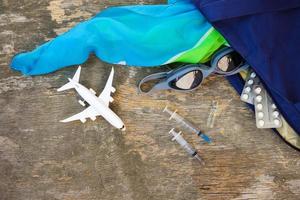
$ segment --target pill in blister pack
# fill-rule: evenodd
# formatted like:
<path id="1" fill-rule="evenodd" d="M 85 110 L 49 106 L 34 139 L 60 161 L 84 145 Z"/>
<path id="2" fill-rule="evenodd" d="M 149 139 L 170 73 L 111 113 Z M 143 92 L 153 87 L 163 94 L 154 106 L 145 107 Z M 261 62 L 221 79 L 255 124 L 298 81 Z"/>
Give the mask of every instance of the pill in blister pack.
<path id="1" fill-rule="evenodd" d="M 245 102 L 250 104 L 254 104 L 254 96 L 255 98 L 254 87 L 260 82 L 258 77 L 257 77 L 256 73 L 251 70 L 248 75 L 246 79 L 244 87 L 240 99 Z"/>
<path id="2" fill-rule="evenodd" d="M 266 91 L 261 83 L 260 83 L 253 87 L 254 91 L 254 101 L 256 120 L 256 124 L 257 128 L 280 128 L 282 125 L 282 121 L 281 116 L 276 106 L 271 98 Z"/>

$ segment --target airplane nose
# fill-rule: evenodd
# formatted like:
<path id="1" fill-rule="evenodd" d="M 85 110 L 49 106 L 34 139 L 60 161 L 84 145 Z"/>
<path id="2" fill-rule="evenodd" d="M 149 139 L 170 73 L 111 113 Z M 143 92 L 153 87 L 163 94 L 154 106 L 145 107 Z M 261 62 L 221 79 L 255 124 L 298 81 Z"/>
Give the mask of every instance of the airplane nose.
<path id="1" fill-rule="evenodd" d="M 126 130 L 126 128 L 123 124 L 123 127 L 119 130 L 124 131 Z"/>

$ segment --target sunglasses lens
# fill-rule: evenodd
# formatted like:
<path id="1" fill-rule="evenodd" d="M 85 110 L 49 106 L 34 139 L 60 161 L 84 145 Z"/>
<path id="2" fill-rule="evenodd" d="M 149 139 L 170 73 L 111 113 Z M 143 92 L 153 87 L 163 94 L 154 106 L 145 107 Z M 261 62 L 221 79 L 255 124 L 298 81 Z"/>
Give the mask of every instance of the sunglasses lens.
<path id="1" fill-rule="evenodd" d="M 241 66 L 245 63 L 245 61 L 241 55 L 240 55 L 235 51 L 232 52 L 224 56 L 219 60 L 217 65 L 219 69 L 220 70 L 224 72 L 230 72 L 235 70 Z"/>
<path id="2" fill-rule="evenodd" d="M 199 70 L 193 70 L 195 71 L 191 71 L 181 76 L 176 79 L 175 79 L 170 83 L 171 85 L 172 86 L 178 89 L 184 90 L 188 90 L 193 89 L 200 85 L 203 79 L 203 75 L 201 71 Z"/>

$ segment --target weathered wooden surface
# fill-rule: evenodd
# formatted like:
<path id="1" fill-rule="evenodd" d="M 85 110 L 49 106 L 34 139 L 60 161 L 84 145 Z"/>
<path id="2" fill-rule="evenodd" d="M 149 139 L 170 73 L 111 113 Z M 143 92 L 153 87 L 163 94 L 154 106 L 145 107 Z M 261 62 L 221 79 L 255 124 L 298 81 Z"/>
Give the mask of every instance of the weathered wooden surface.
<path id="1" fill-rule="evenodd" d="M 0 200 L 58 199 L 62 200 L 77 199 L 83 200 L 92 199 L 215 199 L 300 199 L 300 164 L 299 153 L 285 144 L 276 134 L 269 130 L 259 130 L 255 128 L 254 115 L 239 99 L 235 92 L 223 78 L 210 77 L 199 90 L 190 94 L 181 94 L 173 92 L 164 92 L 149 96 L 139 96 L 136 91 L 136 83 L 144 76 L 159 69 L 147 69 L 116 67 L 115 85 L 117 89 L 112 107 L 124 120 L 128 129 L 124 135 L 113 128 L 102 119 L 84 124 L 78 122 L 63 124 L 58 121 L 83 109 L 77 102 L 74 90 L 57 94 L 56 89 L 66 82 L 66 77 L 71 77 L 76 68 L 68 68 L 46 76 L 32 77 L 23 77 L 18 73 L 10 70 L 8 66 L 11 58 L 17 51 L 30 50 L 44 41 L 54 37 L 80 21 L 88 18 L 108 6 L 124 4 L 153 3 L 161 3 L 162 1 L 79 0 L 0 0 L 0 168 Z M 160 111 L 168 103 L 177 108 L 180 113 L 206 130 L 206 122 L 212 99 L 219 102 L 215 127 L 224 127 L 224 134 L 212 133 L 213 145 L 201 144 L 195 135 L 185 133 L 186 139 L 198 148 L 206 161 L 206 166 L 202 167 L 196 162 L 188 158 L 178 145 L 171 142 L 168 132 L 174 124 L 168 121 Z M 83 67 L 81 79 L 84 84 L 101 91 L 105 83 L 111 66 L 91 57 Z"/>

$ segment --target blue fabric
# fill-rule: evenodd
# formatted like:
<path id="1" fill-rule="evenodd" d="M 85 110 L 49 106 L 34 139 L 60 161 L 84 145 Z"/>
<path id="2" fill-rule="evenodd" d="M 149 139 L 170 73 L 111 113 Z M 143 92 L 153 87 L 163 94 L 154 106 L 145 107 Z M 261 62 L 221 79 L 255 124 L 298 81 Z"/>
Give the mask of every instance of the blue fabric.
<path id="1" fill-rule="evenodd" d="M 255 70 L 262 80 L 270 94 L 278 106 L 281 112 L 287 121 L 295 130 L 300 135 L 300 90 L 299 86 L 300 72 L 299 62 L 300 44 L 300 0 L 238 0 L 194 0 L 194 2 L 199 9 L 222 35 L 228 40 L 229 44 L 239 52 Z"/>
<path id="2" fill-rule="evenodd" d="M 76 26 L 69 31 L 46 43 L 32 51 L 19 54 L 12 59 L 11 68 L 18 70 L 27 75 L 35 75 L 49 73 L 66 66 L 81 64 L 86 61 L 91 53 L 95 53 L 98 58 L 109 63 L 118 64 L 140 66 L 156 66 L 166 64 L 169 62 L 175 62 L 177 57 L 181 56 L 187 51 L 195 47 L 204 35 L 213 28 L 201 14 L 197 9 L 191 0 L 183 0 L 179 1 L 168 1 L 169 4 L 161 5 L 143 5 L 116 7 L 109 8 L 101 12 L 93 18 Z"/>

